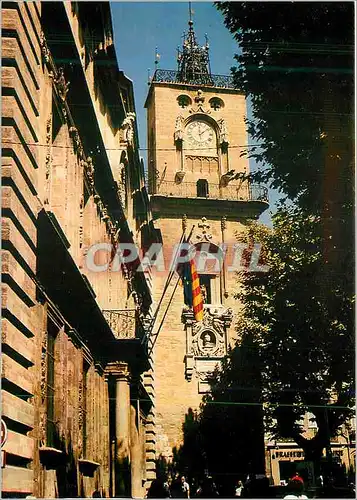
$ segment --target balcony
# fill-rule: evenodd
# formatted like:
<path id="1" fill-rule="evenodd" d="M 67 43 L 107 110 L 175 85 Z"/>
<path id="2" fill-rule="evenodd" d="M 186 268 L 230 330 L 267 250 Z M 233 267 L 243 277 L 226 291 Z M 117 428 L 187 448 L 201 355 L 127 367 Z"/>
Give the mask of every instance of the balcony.
<path id="1" fill-rule="evenodd" d="M 197 184 L 194 182 L 183 182 L 179 184 L 173 181 L 163 181 L 158 186 L 154 195 L 155 196 L 159 195 L 180 198 L 197 198 L 215 200 L 242 201 L 255 201 L 268 203 L 269 201 L 267 188 L 257 184 L 249 184 L 245 183 L 240 185 L 229 185 L 224 187 L 218 184 L 209 183 L 206 193 L 201 193 L 197 194 Z"/>
<path id="2" fill-rule="evenodd" d="M 231 76 L 219 75 L 212 75 L 196 73 L 195 75 L 191 75 L 188 81 L 180 72 L 173 70 L 157 69 L 152 78 L 151 83 L 172 83 L 183 84 L 196 85 L 206 87 L 206 86 L 219 88 L 234 89 L 233 79 Z"/>
<path id="3" fill-rule="evenodd" d="M 149 369 L 150 364 L 148 357 L 148 340 L 149 326 L 151 323 L 149 319 L 142 320 L 138 313 L 135 309 L 111 309 L 109 310 L 102 310 L 102 313 L 113 334 L 115 340 L 110 343 L 108 361 L 119 360 L 128 363 L 132 374 L 138 375 Z"/>
<path id="4" fill-rule="evenodd" d="M 124 339 L 135 339 L 137 338 L 142 339 L 145 334 L 145 330 L 143 325 L 135 309 L 113 310 L 103 310 L 103 315 L 112 331 L 115 338 L 119 340 Z"/>

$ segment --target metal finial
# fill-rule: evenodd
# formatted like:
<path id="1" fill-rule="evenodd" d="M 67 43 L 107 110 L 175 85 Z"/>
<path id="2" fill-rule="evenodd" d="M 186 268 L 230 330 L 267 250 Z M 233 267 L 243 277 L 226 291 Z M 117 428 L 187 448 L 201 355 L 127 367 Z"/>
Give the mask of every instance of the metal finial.
<path id="1" fill-rule="evenodd" d="M 189 2 L 189 23 L 192 23 L 192 14 L 193 14 L 191 2 Z"/>
<path id="2" fill-rule="evenodd" d="M 159 48 L 155 47 L 155 62 L 156 68 L 159 63 L 160 58 L 160 54 L 158 53 L 158 49 Z"/>

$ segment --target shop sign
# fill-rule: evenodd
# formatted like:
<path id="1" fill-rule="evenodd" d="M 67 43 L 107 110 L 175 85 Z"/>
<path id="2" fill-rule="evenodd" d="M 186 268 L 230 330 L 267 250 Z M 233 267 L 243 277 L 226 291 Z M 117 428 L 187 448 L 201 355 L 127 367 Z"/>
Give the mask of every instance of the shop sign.
<path id="1" fill-rule="evenodd" d="M 303 451 L 276 451 L 275 454 L 276 458 L 300 458 L 304 457 L 304 455 Z"/>

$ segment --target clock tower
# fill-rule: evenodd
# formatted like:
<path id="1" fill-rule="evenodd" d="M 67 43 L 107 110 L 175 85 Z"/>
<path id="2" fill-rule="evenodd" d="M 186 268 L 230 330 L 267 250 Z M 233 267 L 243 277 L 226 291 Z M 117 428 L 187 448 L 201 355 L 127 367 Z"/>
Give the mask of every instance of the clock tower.
<path id="1" fill-rule="evenodd" d="M 267 189 L 249 182 L 249 160 L 241 154 L 248 142 L 245 120 L 246 114 L 246 101 L 243 92 L 233 86 L 232 77 L 211 74 L 208 41 L 201 47 L 197 41 L 191 19 L 181 48 L 178 52 L 178 70 L 157 69 L 151 81 L 146 102 L 148 131 L 148 180 L 152 211 L 156 227 L 162 239 L 165 257 L 166 271 L 156 272 L 153 277 L 154 302 L 159 303 L 167 278 L 171 253 L 179 241 L 182 231 L 191 232 L 190 241 L 195 247 L 198 255 L 208 252 L 217 256 L 206 260 L 204 266 L 198 270 L 204 307 L 203 321 L 195 321 L 192 310 L 184 305 L 183 287 L 174 288 L 177 277 L 173 279 L 162 301 L 154 332 L 162 322 L 160 333 L 154 339 L 153 357 L 155 380 L 155 421 L 153 457 L 171 459 L 174 447 L 179 448 L 183 439 L 182 427 L 189 409 L 197 410 L 204 394 L 210 390 L 210 377 L 235 340 L 234 334 L 235 312 L 240 307 L 233 295 L 237 287 L 232 248 L 247 219 L 256 219 L 268 206 Z M 225 245 L 228 249 L 225 258 L 221 250 Z"/>

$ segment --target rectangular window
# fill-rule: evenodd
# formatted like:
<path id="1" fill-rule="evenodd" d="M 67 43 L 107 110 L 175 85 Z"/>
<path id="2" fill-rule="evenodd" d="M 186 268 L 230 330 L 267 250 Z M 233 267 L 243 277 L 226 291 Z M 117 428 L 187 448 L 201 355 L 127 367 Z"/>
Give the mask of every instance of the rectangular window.
<path id="1" fill-rule="evenodd" d="M 199 179 L 196 184 L 197 190 L 197 197 L 206 197 L 206 199 L 209 195 L 209 190 L 208 181 L 205 179 Z"/>
<path id="2" fill-rule="evenodd" d="M 199 276 L 201 291 L 203 302 L 206 304 L 211 304 L 212 302 L 212 290 L 211 281 L 214 276 L 206 274 L 200 274 Z"/>
<path id="3" fill-rule="evenodd" d="M 199 274 L 200 285 L 203 301 L 206 304 L 220 304 L 221 300 L 220 299 L 220 274 L 215 274 L 208 273 L 206 274 Z"/>
<path id="4" fill-rule="evenodd" d="M 55 443 L 56 426 L 55 425 L 55 345 L 58 329 L 56 325 L 48 318 L 47 327 L 47 350 L 46 354 L 47 358 L 47 372 L 46 385 L 47 385 L 46 396 L 47 429 L 47 434 L 46 438 L 47 442 L 47 446 L 54 447 Z"/>

